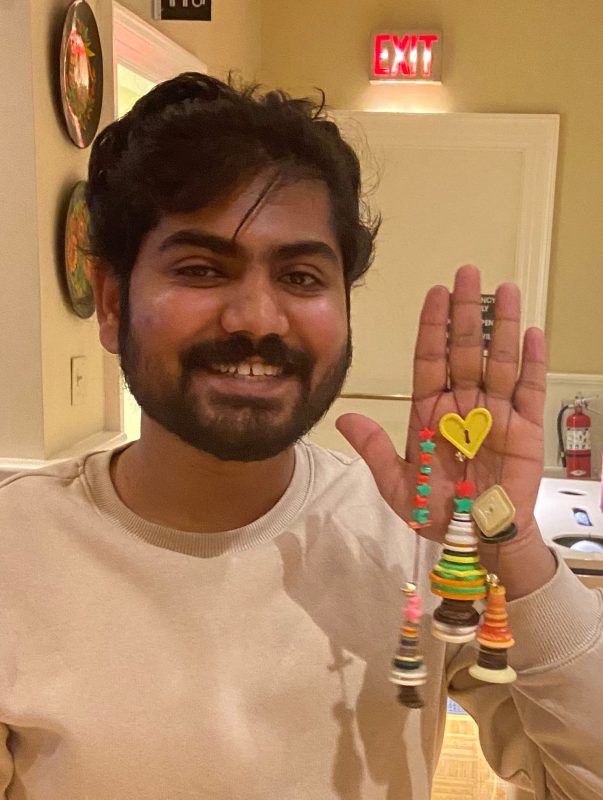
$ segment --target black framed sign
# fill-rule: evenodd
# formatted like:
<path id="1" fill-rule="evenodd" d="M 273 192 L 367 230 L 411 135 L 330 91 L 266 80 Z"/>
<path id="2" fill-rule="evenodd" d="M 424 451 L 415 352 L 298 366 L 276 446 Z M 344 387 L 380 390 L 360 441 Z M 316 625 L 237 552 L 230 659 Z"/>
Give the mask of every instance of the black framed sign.
<path id="1" fill-rule="evenodd" d="M 211 21 L 211 6 L 212 0 L 153 0 L 153 18 L 161 20 L 207 21 Z"/>

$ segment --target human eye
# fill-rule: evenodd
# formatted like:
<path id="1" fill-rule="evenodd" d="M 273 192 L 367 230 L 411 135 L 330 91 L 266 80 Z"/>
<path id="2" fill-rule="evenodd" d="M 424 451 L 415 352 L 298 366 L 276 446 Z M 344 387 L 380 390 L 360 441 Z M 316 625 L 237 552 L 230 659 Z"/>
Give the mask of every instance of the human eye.
<path id="1" fill-rule="evenodd" d="M 223 273 L 214 266 L 200 263 L 195 263 L 176 266 L 175 273 L 178 277 L 206 281 L 215 281 L 223 278 Z"/>
<path id="2" fill-rule="evenodd" d="M 287 272 L 282 276 L 282 280 L 287 284 L 297 289 L 308 290 L 318 290 L 323 284 L 318 276 L 308 271 L 302 270 L 292 270 Z"/>

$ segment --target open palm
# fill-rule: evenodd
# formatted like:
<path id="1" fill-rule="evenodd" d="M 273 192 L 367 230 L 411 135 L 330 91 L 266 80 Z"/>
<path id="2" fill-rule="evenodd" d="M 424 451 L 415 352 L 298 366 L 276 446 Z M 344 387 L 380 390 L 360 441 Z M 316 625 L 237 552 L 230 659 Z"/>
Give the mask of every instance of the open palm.
<path id="1" fill-rule="evenodd" d="M 337 428 L 364 459 L 371 470 L 382 496 L 402 519 L 410 521 L 415 495 L 416 480 L 419 469 L 419 430 L 426 425 L 436 431 L 431 480 L 432 492 L 429 501 L 431 526 L 419 529 L 422 536 L 442 542 L 452 511 L 456 483 L 466 477 L 477 485 L 477 495 L 496 483 L 503 486 L 516 508 L 516 523 L 519 532 L 513 547 L 534 530 L 533 511 L 543 466 L 543 439 L 542 422 L 545 382 L 545 346 L 543 332 L 533 327 L 525 333 L 520 363 L 520 292 L 514 284 L 502 284 L 496 292 L 494 329 L 488 358 L 484 366 L 479 272 L 475 267 L 467 266 L 458 269 L 452 296 L 444 286 L 433 287 L 427 294 L 421 314 L 414 361 L 413 407 L 409 424 L 406 459 L 399 455 L 386 432 L 373 420 L 358 414 L 345 414 L 337 420 Z M 464 417 L 476 406 L 487 406 L 493 417 L 492 429 L 473 460 L 463 463 L 455 456 L 455 448 L 437 432 L 439 419 L 446 413 L 457 413 Z"/>

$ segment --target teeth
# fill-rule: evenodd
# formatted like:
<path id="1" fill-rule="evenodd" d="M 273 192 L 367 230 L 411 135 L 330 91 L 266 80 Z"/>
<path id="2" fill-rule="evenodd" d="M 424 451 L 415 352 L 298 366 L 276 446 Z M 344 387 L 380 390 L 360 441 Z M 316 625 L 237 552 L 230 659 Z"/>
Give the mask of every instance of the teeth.
<path id="1" fill-rule="evenodd" d="M 282 374 L 282 368 L 261 363 L 255 363 L 243 362 L 237 365 L 232 365 L 220 364 L 212 365 L 212 369 L 223 374 L 239 375 L 244 376 L 278 376 Z"/>

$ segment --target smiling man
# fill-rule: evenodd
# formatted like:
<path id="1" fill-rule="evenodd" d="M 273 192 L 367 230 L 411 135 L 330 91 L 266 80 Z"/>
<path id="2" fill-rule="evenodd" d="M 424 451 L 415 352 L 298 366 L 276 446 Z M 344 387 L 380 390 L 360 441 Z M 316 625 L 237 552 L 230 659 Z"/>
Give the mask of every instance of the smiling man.
<path id="1" fill-rule="evenodd" d="M 0 793 L 7 800 L 429 800 L 449 693 L 478 720 L 484 752 L 500 775 L 530 789 L 538 800 L 592 800 L 603 796 L 600 713 L 603 701 L 602 593 L 585 589 L 544 544 L 532 514 L 541 472 L 545 351 L 542 331 L 528 330 L 520 347 L 518 291 L 509 283 L 498 288 L 489 363 L 482 363 L 479 273 L 470 266 L 458 270 L 452 295 L 441 285 L 428 291 L 415 350 L 414 399 L 406 461 L 375 422 L 354 414 L 342 416 L 337 426 L 363 457 L 351 458 L 312 445 L 302 439 L 336 399 L 351 361 L 350 290 L 370 265 L 377 224 L 362 213 L 359 161 L 319 108 L 276 92 L 262 96 L 235 89 L 207 76 L 188 73 L 157 87 L 98 136 L 91 155 L 88 190 L 101 344 L 119 356 L 124 375 L 142 410 L 141 439 L 127 446 L 15 477 L 0 488 L 0 643 Z M 416 534 L 408 529 L 420 460 L 419 429 L 437 413 L 467 412 L 476 404 L 489 407 L 495 422 L 471 469 L 480 493 L 500 480 L 516 508 L 516 537 L 494 548 L 484 544 L 481 558 L 506 586 L 509 616 L 517 643 L 509 655 L 518 677 L 514 685 L 482 683 L 470 674 L 476 649 L 430 636 L 428 619 L 438 603 L 426 577 L 440 553 L 462 467 L 440 438 L 431 464 L 432 525 L 423 529 L 418 589 L 424 603 L 421 647 L 428 673 L 421 710 L 399 706 L 388 678 L 399 626 L 400 586 L 414 577 Z"/>

